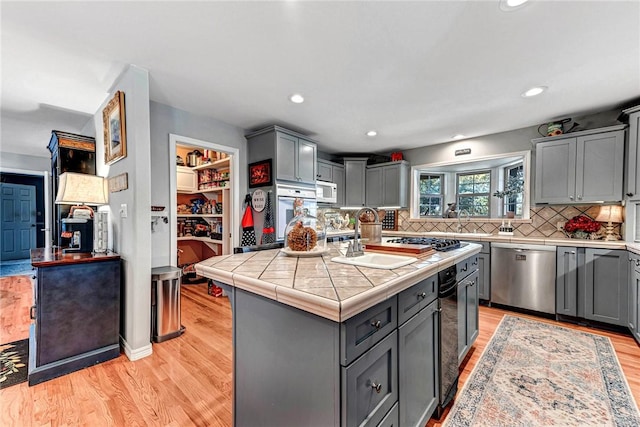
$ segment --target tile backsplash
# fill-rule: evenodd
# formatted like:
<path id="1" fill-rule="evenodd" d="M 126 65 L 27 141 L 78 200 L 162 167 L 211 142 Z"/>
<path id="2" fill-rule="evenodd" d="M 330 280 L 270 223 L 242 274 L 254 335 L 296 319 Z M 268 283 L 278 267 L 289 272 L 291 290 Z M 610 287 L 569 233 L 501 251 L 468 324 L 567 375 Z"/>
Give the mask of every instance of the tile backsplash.
<path id="1" fill-rule="evenodd" d="M 530 221 L 525 222 L 515 221 L 512 224 L 515 236 L 544 238 L 567 238 L 564 232 L 558 229 L 558 222 L 563 223 L 578 215 L 585 215 L 594 220 L 600 210 L 600 205 L 554 205 L 550 206 L 535 207 L 530 209 Z M 435 231 L 442 232 L 457 232 L 458 221 L 409 220 L 409 210 L 399 210 L 398 215 L 398 231 L 425 232 Z M 463 232 L 480 232 L 496 234 L 501 224 L 492 219 L 492 222 L 476 220 L 469 221 L 462 219 Z M 620 233 L 620 224 L 615 224 L 615 232 Z"/>

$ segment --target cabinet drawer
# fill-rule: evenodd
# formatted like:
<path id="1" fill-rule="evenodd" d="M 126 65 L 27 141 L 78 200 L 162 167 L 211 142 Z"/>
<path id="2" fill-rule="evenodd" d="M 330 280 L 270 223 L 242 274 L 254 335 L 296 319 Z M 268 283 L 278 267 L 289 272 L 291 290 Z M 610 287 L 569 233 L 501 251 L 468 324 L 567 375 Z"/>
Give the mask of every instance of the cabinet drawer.
<path id="1" fill-rule="evenodd" d="M 341 328 L 341 365 L 346 366 L 398 327 L 397 326 L 397 297 L 395 296 L 376 305 L 353 317 L 342 323 Z"/>
<path id="2" fill-rule="evenodd" d="M 398 294 L 398 324 L 401 325 L 430 303 L 437 297 L 438 285 L 438 275 L 435 274 Z"/>
<path id="3" fill-rule="evenodd" d="M 377 427 L 399 427 L 399 421 L 398 404 L 397 402 L 378 425 Z"/>
<path id="4" fill-rule="evenodd" d="M 459 281 L 467 276 L 474 271 L 478 269 L 478 256 L 477 254 L 457 263 L 456 266 L 457 273 L 456 278 Z"/>
<path id="5" fill-rule="evenodd" d="M 397 331 L 394 331 L 350 365 L 342 368 L 342 426 L 377 426 L 397 401 L 398 394 L 397 351 Z"/>

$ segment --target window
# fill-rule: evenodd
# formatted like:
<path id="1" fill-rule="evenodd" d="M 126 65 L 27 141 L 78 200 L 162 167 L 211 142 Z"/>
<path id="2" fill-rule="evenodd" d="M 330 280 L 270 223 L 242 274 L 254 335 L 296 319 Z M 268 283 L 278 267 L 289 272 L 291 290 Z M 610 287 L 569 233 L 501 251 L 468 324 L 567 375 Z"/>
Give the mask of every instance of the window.
<path id="1" fill-rule="evenodd" d="M 524 196 L 522 189 L 522 184 L 517 184 L 523 182 L 523 166 L 521 163 L 520 165 L 504 168 L 504 176 L 505 186 L 511 189 L 516 194 L 511 194 L 503 198 L 504 201 L 503 210 L 505 212 L 514 212 L 515 216 L 522 217 Z"/>
<path id="2" fill-rule="evenodd" d="M 443 195 L 444 186 L 443 183 L 443 175 L 425 174 L 421 174 L 419 183 L 420 185 L 420 204 L 419 209 L 421 217 L 438 217 L 442 216 Z"/>
<path id="3" fill-rule="evenodd" d="M 481 171 L 483 172 L 462 173 L 456 174 L 457 182 L 457 190 L 458 212 L 464 210 L 468 212 L 470 217 L 489 217 L 490 213 L 489 206 L 490 199 L 491 177 L 490 171 Z"/>

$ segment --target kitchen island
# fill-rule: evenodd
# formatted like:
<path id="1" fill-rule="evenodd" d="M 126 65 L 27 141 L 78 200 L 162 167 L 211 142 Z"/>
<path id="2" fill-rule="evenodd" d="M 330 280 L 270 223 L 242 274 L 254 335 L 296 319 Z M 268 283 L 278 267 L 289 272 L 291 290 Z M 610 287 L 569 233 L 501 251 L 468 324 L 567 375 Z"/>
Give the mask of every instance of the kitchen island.
<path id="1" fill-rule="evenodd" d="M 234 426 L 299 426 L 397 425 L 399 408 L 403 408 L 403 374 L 429 376 L 430 382 L 422 387 L 433 389 L 437 405 L 437 348 L 438 328 L 437 273 L 470 258 L 480 251 L 481 245 L 472 244 L 447 252 L 437 252 L 403 267 L 389 270 L 352 266 L 330 261 L 346 250 L 346 243 L 331 243 L 323 256 L 305 258 L 289 257 L 277 249 L 215 257 L 196 264 L 196 273 L 212 279 L 229 293 L 233 315 L 234 367 Z M 423 331 L 431 339 L 419 342 L 425 353 L 420 363 L 429 361 L 433 368 L 430 372 L 416 373 L 397 365 L 404 360 L 402 334 L 418 317 Z M 399 304 L 408 293 L 413 293 L 412 319 L 401 325 Z M 432 401 L 424 412 L 428 418 L 433 410 Z"/>

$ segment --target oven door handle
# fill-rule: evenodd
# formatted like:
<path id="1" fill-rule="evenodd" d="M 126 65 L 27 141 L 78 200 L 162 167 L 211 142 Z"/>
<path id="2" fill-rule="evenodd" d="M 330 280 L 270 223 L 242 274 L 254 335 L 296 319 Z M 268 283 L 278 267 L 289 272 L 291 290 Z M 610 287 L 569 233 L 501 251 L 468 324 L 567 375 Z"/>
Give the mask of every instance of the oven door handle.
<path id="1" fill-rule="evenodd" d="M 456 293 L 458 285 L 458 284 L 454 279 L 453 284 L 452 284 L 447 287 L 443 287 L 439 289 L 438 296 L 440 298 L 446 298 Z"/>

